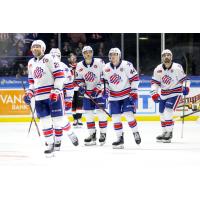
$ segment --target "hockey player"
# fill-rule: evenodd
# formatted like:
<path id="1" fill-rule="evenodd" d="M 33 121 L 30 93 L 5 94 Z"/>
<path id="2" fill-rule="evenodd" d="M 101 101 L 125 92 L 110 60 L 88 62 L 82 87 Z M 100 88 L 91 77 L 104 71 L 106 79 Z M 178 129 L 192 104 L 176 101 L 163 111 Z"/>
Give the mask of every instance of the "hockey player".
<path id="1" fill-rule="evenodd" d="M 59 63 L 60 66 L 63 70 L 65 75 L 64 88 L 63 90 L 64 96 L 65 111 L 67 112 L 67 111 L 71 110 L 72 106 L 72 100 L 74 92 L 73 89 L 73 82 L 74 80 L 71 71 L 67 65 L 65 63 L 61 62 L 61 53 L 59 49 L 60 48 L 52 48 L 50 52 L 50 54 L 53 58 L 55 63 Z M 75 134 L 70 129 L 71 126 L 68 120 L 68 117 L 64 117 L 64 121 L 63 130 L 67 131 L 67 133 L 70 139 L 75 146 L 78 145 L 78 140 Z M 59 150 L 60 146 L 55 149 Z M 55 144 L 55 148 L 57 146 L 59 146 Z M 55 132 L 56 134 L 56 129 Z M 61 134 L 60 137 L 62 136 Z M 60 144 L 61 146 L 61 143 Z"/>
<path id="2" fill-rule="evenodd" d="M 54 145 L 60 144 L 61 140 L 63 119 L 64 112 L 63 101 L 63 86 L 65 79 L 63 70 L 60 66 L 58 62 L 54 62 L 52 56 L 48 54 L 45 55 L 46 46 L 44 42 L 40 40 L 35 40 L 31 46 L 31 50 L 34 56 L 28 63 L 28 71 L 29 89 L 25 92 L 24 100 L 26 104 L 30 104 L 33 96 L 35 97 L 35 106 L 37 115 L 40 119 L 47 149 L 43 152 L 48 156 L 52 156 L 54 149 Z M 55 136 L 54 133 L 54 128 L 55 130 Z"/>
<path id="3" fill-rule="evenodd" d="M 74 86 L 74 92 L 72 104 L 72 110 L 74 121 L 73 126 L 76 127 L 82 127 L 83 124 L 81 120 L 82 116 L 83 99 L 83 95 L 80 94 L 78 86 Z M 73 75 L 73 76 L 75 80 L 75 74 L 77 63 L 77 58 L 75 54 L 74 53 L 70 53 L 68 60 L 68 65 Z"/>
<path id="4" fill-rule="evenodd" d="M 103 88 L 102 79 L 102 71 L 104 64 L 102 60 L 97 58 L 93 58 L 93 49 L 89 46 L 85 46 L 82 51 L 82 54 L 84 58 L 85 59 L 77 64 L 76 72 L 76 76 L 75 83 L 80 86 L 79 91 L 80 93 L 84 94 L 83 103 L 83 109 L 84 109 L 87 122 L 87 126 L 89 133 L 90 136 L 84 140 L 86 146 L 87 145 L 96 145 L 96 130 L 94 118 L 94 113 L 95 109 L 98 116 L 99 120 L 100 136 L 99 141 L 102 146 L 105 142 L 106 138 L 107 120 L 107 116 L 102 110 L 95 106 L 95 105 L 87 95 L 88 93 L 101 107 L 105 108 L 106 106 L 106 100 L 102 98 L 102 92 Z"/>
<path id="5" fill-rule="evenodd" d="M 187 95 L 189 93 L 189 89 L 190 83 L 186 80 L 188 79 L 181 65 L 177 63 L 172 62 L 172 58 L 173 56 L 171 51 L 167 49 L 163 50 L 161 55 L 162 59 L 162 63 L 160 64 L 155 68 L 151 82 L 151 94 L 152 98 L 155 103 L 159 103 L 159 108 L 161 125 L 162 129 L 162 134 L 156 137 L 157 141 L 160 141 L 166 143 L 170 143 L 173 136 L 173 128 L 174 124 L 173 119 L 173 114 L 178 104 L 181 97 L 181 94 Z M 161 94 L 159 94 L 159 89 L 161 89 Z"/>
<path id="6" fill-rule="evenodd" d="M 138 98 L 138 91 L 139 77 L 131 62 L 126 61 L 121 59 L 121 53 L 120 49 L 116 48 L 112 48 L 109 52 L 109 58 L 110 62 L 106 64 L 103 70 L 104 77 L 106 81 L 106 92 L 102 96 L 106 98 L 109 94 L 109 103 L 110 113 L 111 113 L 115 131 L 117 135 L 117 141 L 112 142 L 113 148 L 124 148 L 124 143 L 123 128 L 121 120 L 121 115 L 124 114 L 133 133 L 136 143 L 139 144 L 141 143 L 141 139 L 138 130 L 137 123 L 134 117 L 135 109 L 136 105 L 135 104 Z"/>

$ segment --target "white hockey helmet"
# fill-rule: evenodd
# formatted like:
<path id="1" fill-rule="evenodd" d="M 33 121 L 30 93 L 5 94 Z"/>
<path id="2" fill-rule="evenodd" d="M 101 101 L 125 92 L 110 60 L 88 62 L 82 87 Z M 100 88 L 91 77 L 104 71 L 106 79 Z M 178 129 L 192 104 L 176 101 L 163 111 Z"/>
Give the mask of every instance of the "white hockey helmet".
<path id="1" fill-rule="evenodd" d="M 120 60 L 121 58 L 121 52 L 119 48 L 111 48 L 108 55 L 110 61 L 111 55 L 113 53 L 119 54 L 118 55 Z"/>
<path id="2" fill-rule="evenodd" d="M 59 59 L 60 62 L 61 58 L 61 52 L 59 48 L 52 48 L 50 51 L 50 55 L 55 59 Z"/>
<path id="3" fill-rule="evenodd" d="M 33 46 L 34 45 L 40 45 L 42 50 L 43 50 L 43 54 L 45 52 L 46 48 L 46 47 L 45 43 L 41 40 L 36 40 L 32 42 L 31 49 Z"/>
<path id="4" fill-rule="evenodd" d="M 161 56 L 163 56 L 165 54 L 171 54 L 169 55 L 173 56 L 172 52 L 168 49 L 166 49 L 162 51 Z"/>
<path id="5" fill-rule="evenodd" d="M 84 52 L 88 51 L 92 51 L 92 55 L 93 54 L 93 50 L 91 46 L 84 46 L 84 48 L 82 50 L 82 55 L 84 55 Z"/>

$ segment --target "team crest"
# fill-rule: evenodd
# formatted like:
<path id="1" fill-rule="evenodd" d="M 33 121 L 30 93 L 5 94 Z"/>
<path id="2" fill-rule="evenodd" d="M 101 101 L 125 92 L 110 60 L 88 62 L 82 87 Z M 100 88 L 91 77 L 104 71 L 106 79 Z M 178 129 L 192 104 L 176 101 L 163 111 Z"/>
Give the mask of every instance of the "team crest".
<path id="1" fill-rule="evenodd" d="M 40 79 L 42 77 L 44 70 L 40 67 L 36 67 L 36 68 L 33 73 L 35 79 Z"/>

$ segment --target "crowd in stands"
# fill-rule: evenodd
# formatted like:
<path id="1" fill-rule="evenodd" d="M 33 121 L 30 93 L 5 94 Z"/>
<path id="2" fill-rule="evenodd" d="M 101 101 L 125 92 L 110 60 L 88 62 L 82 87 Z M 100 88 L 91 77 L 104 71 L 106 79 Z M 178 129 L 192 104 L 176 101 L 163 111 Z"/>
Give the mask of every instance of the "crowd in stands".
<path id="1" fill-rule="evenodd" d="M 27 75 L 27 65 L 28 61 L 32 56 L 30 49 L 31 44 L 34 40 L 39 39 L 43 40 L 46 44 L 47 48 L 46 53 L 47 53 L 53 48 L 58 48 L 59 46 L 58 42 L 60 37 L 61 41 L 61 45 L 60 45 L 63 61 L 67 63 L 67 58 L 71 53 L 75 53 L 80 61 L 82 54 L 82 48 L 86 45 L 91 45 L 94 50 L 94 55 L 98 57 L 107 57 L 108 51 L 112 44 L 110 38 L 112 34 L 94 33 L 87 34 L 83 33 L 64 33 L 60 34 L 52 33 L 15 33 L 17 34 L 11 33 L 0 33 L 0 76 L 14 76 L 18 73 L 23 75 Z"/>

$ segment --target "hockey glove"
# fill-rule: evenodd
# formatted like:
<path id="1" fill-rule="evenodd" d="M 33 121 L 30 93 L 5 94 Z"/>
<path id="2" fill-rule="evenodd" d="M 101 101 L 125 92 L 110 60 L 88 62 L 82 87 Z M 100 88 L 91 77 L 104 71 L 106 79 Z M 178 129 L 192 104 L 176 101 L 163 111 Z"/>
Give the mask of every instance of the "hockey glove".
<path id="1" fill-rule="evenodd" d="M 183 94 L 184 96 L 189 94 L 189 87 L 183 87 Z"/>
<path id="2" fill-rule="evenodd" d="M 95 87 L 92 92 L 91 95 L 91 97 L 95 98 L 102 92 L 101 89 L 100 89 L 96 87 Z"/>
<path id="3" fill-rule="evenodd" d="M 138 93 L 136 92 L 132 92 L 134 91 L 130 92 L 129 97 L 129 99 L 134 105 L 138 99 Z"/>
<path id="4" fill-rule="evenodd" d="M 65 111 L 67 111 L 71 109 L 72 107 L 72 97 L 66 97 L 65 100 Z"/>
<path id="5" fill-rule="evenodd" d="M 159 103 L 160 99 L 160 95 L 158 93 L 154 93 L 152 96 L 152 98 L 155 103 Z"/>
<path id="6" fill-rule="evenodd" d="M 52 89 L 50 95 L 49 99 L 50 97 L 50 102 L 53 103 L 58 101 L 61 93 L 62 92 L 58 89 Z"/>
<path id="7" fill-rule="evenodd" d="M 23 99 L 26 104 L 29 105 L 31 104 L 31 99 L 33 96 L 33 91 L 31 90 L 27 90 L 25 94 Z"/>
<path id="8" fill-rule="evenodd" d="M 85 86 L 80 86 L 78 91 L 79 91 L 80 94 L 84 95 L 86 91 L 86 90 Z"/>

